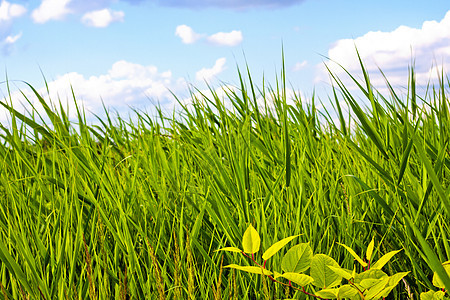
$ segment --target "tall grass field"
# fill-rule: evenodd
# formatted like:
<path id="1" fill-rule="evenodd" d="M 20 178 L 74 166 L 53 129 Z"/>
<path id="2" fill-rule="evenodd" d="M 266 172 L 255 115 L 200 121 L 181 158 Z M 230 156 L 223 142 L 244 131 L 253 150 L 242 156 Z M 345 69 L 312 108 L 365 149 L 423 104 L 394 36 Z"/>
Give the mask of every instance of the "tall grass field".
<path id="1" fill-rule="evenodd" d="M 358 90 L 350 89 L 345 80 L 330 73 L 333 87 L 327 99 L 304 100 L 297 94 L 290 98 L 283 68 L 275 83 L 255 85 L 247 68 L 236 73 L 241 86 L 235 88 L 223 87 L 222 98 L 212 87 L 208 96 L 193 89 L 189 106 L 179 98 L 180 113 L 167 114 L 160 110 L 157 118 L 135 109 L 129 119 L 110 113 L 94 122 L 87 122 L 83 108 L 77 104 L 76 120 L 58 103 L 49 103 L 31 86 L 27 86 L 34 94 L 28 101 L 39 106 L 24 114 L 12 104 L 8 96 L 0 104 L 9 111 L 9 124 L 0 124 L 0 299 L 314 299 L 303 292 L 273 282 L 266 277 L 223 267 L 230 264 L 251 265 L 251 260 L 241 254 L 215 250 L 225 247 L 240 247 L 243 233 L 251 223 L 260 235 L 262 250 L 288 236 L 299 235 L 291 244 L 308 242 L 315 253 L 323 253 L 335 259 L 341 267 L 361 272 L 353 256 L 337 243 L 346 245 L 362 256 L 369 242 L 374 239 L 374 259 L 390 251 L 401 250 L 382 268 L 387 274 L 410 271 L 386 299 L 420 299 L 420 293 L 437 289 L 433 283 L 433 274 L 439 274 L 448 298 L 450 289 L 450 280 L 443 265 L 450 257 L 450 121 L 449 80 L 442 71 L 439 82 L 418 92 L 413 67 L 404 90 L 396 90 L 386 81 L 386 93 L 380 93 L 372 86 L 367 72 L 361 63 L 362 73 L 345 75 Z M 267 261 L 266 269 L 278 270 L 286 247 Z M 321 101 L 334 110 L 317 109 Z M 314 286 L 307 286 L 305 291 L 314 295 Z"/>

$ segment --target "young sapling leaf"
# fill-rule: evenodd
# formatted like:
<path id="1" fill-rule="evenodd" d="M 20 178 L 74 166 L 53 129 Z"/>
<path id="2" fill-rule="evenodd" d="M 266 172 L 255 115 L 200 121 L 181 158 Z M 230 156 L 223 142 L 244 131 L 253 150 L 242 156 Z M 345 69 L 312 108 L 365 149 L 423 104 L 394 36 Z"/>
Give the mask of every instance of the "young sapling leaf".
<path id="1" fill-rule="evenodd" d="M 283 274 L 279 273 L 275 271 L 272 273 L 274 273 L 273 277 L 275 278 L 273 279 L 276 279 L 280 277 L 282 277 Z"/>
<path id="2" fill-rule="evenodd" d="M 265 262 L 267 260 L 275 254 L 288 243 L 295 238 L 299 236 L 300 235 L 294 235 L 296 236 L 291 236 L 283 239 L 275 243 L 267 249 L 264 253 L 262 257 Z"/>
<path id="3" fill-rule="evenodd" d="M 440 278 L 438 274 L 435 271 L 433 277 L 432 281 L 433 285 L 439 288 L 444 289 L 445 289 L 445 286 L 443 282 Z M 443 263 L 443 266 L 447 274 L 450 276 L 450 261 L 448 261 Z"/>
<path id="4" fill-rule="evenodd" d="M 389 276 L 386 273 L 379 269 L 372 269 L 374 268 L 370 269 L 361 273 L 355 275 L 354 280 L 354 282 L 359 284 L 360 283 L 364 280 L 367 279 L 379 279 L 384 278 Z"/>
<path id="5" fill-rule="evenodd" d="M 267 275 L 269 276 L 273 274 L 272 272 L 266 269 L 261 268 L 263 267 L 253 266 L 242 266 L 234 264 L 229 264 L 231 265 L 224 266 L 224 268 L 231 268 L 247 272 L 257 274 L 263 275 Z"/>
<path id="6" fill-rule="evenodd" d="M 362 260 L 356 253 L 353 249 L 349 247 L 344 244 L 338 243 L 338 244 L 342 246 L 357 260 L 364 268 L 367 267 L 367 263 Z"/>
<path id="7" fill-rule="evenodd" d="M 242 251 L 242 250 L 236 247 L 226 247 L 222 248 L 215 251 L 223 251 L 234 252 L 241 253 Z"/>
<path id="8" fill-rule="evenodd" d="M 366 293 L 365 299 L 369 300 L 374 299 L 380 299 L 381 297 L 381 295 L 380 295 L 388 283 L 389 281 L 389 277 L 385 277 L 381 279 L 369 289 L 367 295 Z"/>
<path id="9" fill-rule="evenodd" d="M 332 258 L 324 254 L 317 254 L 312 258 L 311 265 L 310 275 L 314 280 L 312 284 L 316 286 L 323 289 L 331 288 L 341 283 L 342 277 L 331 270 L 328 266 L 339 267 L 339 264 Z"/>
<path id="10" fill-rule="evenodd" d="M 310 276 L 303 274 L 291 272 L 288 272 L 284 273 L 280 276 L 288 280 L 295 283 L 302 287 L 303 287 L 309 284 L 315 280 Z"/>
<path id="11" fill-rule="evenodd" d="M 346 279 L 347 280 L 349 280 L 353 278 L 353 276 L 350 270 L 347 270 L 340 267 L 330 266 L 328 266 L 333 272 Z"/>
<path id="12" fill-rule="evenodd" d="M 315 295 L 325 299 L 335 299 L 337 298 L 339 289 L 337 288 L 333 288 L 329 289 L 323 289 L 319 291 L 316 292 Z"/>
<path id="13" fill-rule="evenodd" d="M 380 280 L 384 279 L 385 277 L 380 278 L 382 279 L 374 278 L 369 278 L 361 280 L 361 282 L 359 284 L 365 289 L 369 289 L 373 287 L 380 282 Z"/>
<path id="14" fill-rule="evenodd" d="M 366 258 L 370 265 L 371 259 L 373 253 L 374 245 L 374 239 L 373 237 L 367 248 L 366 253 Z M 369 268 L 370 266 L 369 264 Z"/>
<path id="15" fill-rule="evenodd" d="M 401 248 L 400 250 L 388 252 L 388 253 L 384 255 L 374 264 L 372 266 L 373 269 L 381 269 L 393 256 L 401 251 Z"/>
<path id="16" fill-rule="evenodd" d="M 282 270 L 286 272 L 291 272 L 300 273 L 306 271 L 310 267 L 312 258 L 313 256 L 313 252 L 311 248 L 308 243 L 303 243 L 296 245 L 289 249 L 282 259 L 281 266 Z"/>
<path id="17" fill-rule="evenodd" d="M 422 292 L 420 295 L 420 300 L 439 300 L 444 299 L 445 295 L 445 292 L 443 291 L 435 291 L 431 290 L 427 292 Z"/>
<path id="18" fill-rule="evenodd" d="M 261 240 L 259 235 L 255 228 L 250 224 L 247 229 L 244 233 L 242 241 L 243 248 L 243 252 L 246 253 L 253 254 L 259 251 L 260 247 L 260 244 Z"/>
<path id="19" fill-rule="evenodd" d="M 346 298 L 353 299 L 359 299 L 358 296 L 359 293 L 357 289 L 354 287 L 348 284 L 347 284 L 339 287 L 338 291 L 337 296 L 338 299 L 342 299 Z"/>
<path id="20" fill-rule="evenodd" d="M 384 289 L 380 294 L 383 298 L 387 297 L 390 292 L 395 288 L 400 281 L 401 280 L 409 273 L 409 271 L 407 272 L 403 272 L 397 273 L 389 277 L 389 281 L 387 285 Z"/>

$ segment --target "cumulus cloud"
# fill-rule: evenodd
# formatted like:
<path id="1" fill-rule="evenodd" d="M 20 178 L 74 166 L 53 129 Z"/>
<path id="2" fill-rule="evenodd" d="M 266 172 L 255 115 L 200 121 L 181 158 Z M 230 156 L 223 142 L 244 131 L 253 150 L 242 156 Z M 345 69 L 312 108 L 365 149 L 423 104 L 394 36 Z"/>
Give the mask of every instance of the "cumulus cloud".
<path id="1" fill-rule="evenodd" d="M 21 16 L 25 14 L 26 13 L 26 9 L 24 6 L 16 4 L 11 4 L 10 2 L 3 0 L 0 4 L 0 23 L 11 21 L 13 19 Z"/>
<path id="2" fill-rule="evenodd" d="M 111 23 L 121 21 L 123 21 L 124 13 L 120 11 L 113 11 L 108 7 L 113 3 L 117 1 L 113 0 L 97 0 L 93 1 L 79 0 L 42 0 L 40 6 L 33 10 L 31 15 L 34 22 L 42 24 L 52 20 L 63 20 L 66 16 L 71 14 L 82 15 L 81 21 L 87 26 L 96 27 L 106 27 Z"/>
<path id="3" fill-rule="evenodd" d="M 156 0 L 158 4 L 169 6 L 183 7 L 195 9 L 213 7 L 238 10 L 257 8 L 277 8 L 290 6 L 296 4 L 301 3 L 305 0 L 249 0 L 245 1 L 239 0 Z M 130 2 L 134 2 L 137 0 L 127 0 Z M 150 0 L 154 2 L 155 0 Z"/>
<path id="4" fill-rule="evenodd" d="M 12 24 L 14 19 L 23 16 L 27 11 L 25 7 L 21 5 L 11 3 L 4 0 L 0 2 L 0 50 L 3 55 L 9 55 L 11 52 L 16 41 L 21 37 L 22 33 L 16 34 L 12 34 Z"/>
<path id="5" fill-rule="evenodd" d="M 58 78 L 50 84 L 51 90 L 62 90 L 63 86 L 70 83 L 79 96 L 89 101 L 92 105 L 99 102 L 101 96 L 109 105 L 122 105 L 127 104 L 132 105 L 148 98 L 162 99 L 171 97 L 168 88 L 178 88 L 178 83 L 173 80 L 171 71 L 159 72 L 156 66 L 145 66 L 121 60 L 113 64 L 111 68 L 106 74 L 87 78 L 78 73 L 68 73 Z"/>
<path id="6" fill-rule="evenodd" d="M 47 83 L 51 95 L 47 95 L 46 87 L 38 88 L 38 92 L 46 99 L 50 98 L 53 103 L 58 103 L 59 98 L 65 107 L 69 107 L 69 116 L 74 119 L 76 112 L 72 97 L 71 87 L 72 85 L 78 103 L 84 107 L 87 113 L 92 112 L 98 115 L 102 115 L 103 111 L 102 100 L 107 108 L 113 108 L 120 113 L 128 112 L 129 107 L 134 107 L 141 108 L 146 106 L 153 107 L 151 104 L 160 103 L 162 108 L 169 111 L 175 106 L 175 101 L 170 91 L 181 95 L 187 90 L 187 85 L 183 78 L 174 78 L 173 74 L 169 71 L 159 71 L 157 67 L 150 65 L 146 66 L 122 60 L 114 63 L 108 71 L 103 74 L 96 76 L 86 76 L 77 72 L 70 72 L 57 77 Z M 17 92 L 13 94 L 14 105 L 21 109 L 21 105 L 28 107 L 20 93 Z M 38 101 L 30 92 L 25 89 L 24 93 L 34 102 L 33 104 L 39 107 Z"/>
<path id="7" fill-rule="evenodd" d="M 203 38 L 204 35 L 196 33 L 192 28 L 186 25 L 180 25 L 176 27 L 175 35 L 180 37 L 183 43 L 186 44 L 191 44 L 202 38 Z"/>
<path id="8" fill-rule="evenodd" d="M 401 26 L 390 32 L 369 32 L 355 39 L 345 39 L 339 40 L 328 50 L 328 57 L 332 60 L 337 62 L 351 72 L 358 72 L 360 68 L 356 54 L 355 45 L 368 71 L 374 74 L 372 80 L 375 86 L 384 86 L 384 81 L 378 71 L 378 66 L 386 74 L 391 84 L 398 85 L 407 85 L 408 67 L 414 59 L 417 79 L 417 83 L 423 85 L 433 74 L 432 64 L 436 60 L 438 64 L 447 68 L 450 67 L 450 10 L 441 21 L 428 21 L 424 22 L 421 28 L 414 28 L 406 26 Z M 317 80 L 327 80 L 328 76 L 321 66 Z M 331 62 L 330 66 L 333 72 L 338 74 L 342 74 L 342 70 Z"/>
<path id="9" fill-rule="evenodd" d="M 89 12 L 83 15 L 82 19 L 82 23 L 87 26 L 100 28 L 104 28 L 108 26 L 114 22 L 123 22 L 124 17 L 124 13 L 121 11 L 113 11 L 110 9 L 103 9 Z"/>
<path id="10" fill-rule="evenodd" d="M 196 33 L 192 28 L 188 26 L 183 24 L 176 27 L 175 35 L 181 38 L 182 42 L 186 44 L 192 44 L 200 40 L 205 39 L 208 43 L 219 46 L 235 46 L 240 44 L 243 40 L 243 36 L 241 31 L 234 30 L 230 32 L 220 32 L 213 34 L 209 36 L 205 34 Z"/>
<path id="11" fill-rule="evenodd" d="M 238 31 L 234 30 L 228 33 L 224 32 L 219 32 L 208 37 L 207 36 L 207 40 L 211 43 L 215 45 L 224 46 L 235 46 L 241 43 L 243 39 L 243 35 L 242 35 L 241 31 Z"/>
<path id="12" fill-rule="evenodd" d="M 203 68 L 200 70 L 196 72 L 196 80 L 201 81 L 206 80 L 204 81 L 209 81 L 219 74 L 220 73 L 225 70 L 226 58 L 221 58 L 217 59 L 213 67 L 211 68 Z"/>
<path id="13" fill-rule="evenodd" d="M 35 23 L 45 23 L 51 20 L 60 20 L 64 18 L 64 17 L 69 14 L 73 12 L 68 6 L 72 0 L 42 0 L 40 6 L 33 11 L 31 16 Z"/>

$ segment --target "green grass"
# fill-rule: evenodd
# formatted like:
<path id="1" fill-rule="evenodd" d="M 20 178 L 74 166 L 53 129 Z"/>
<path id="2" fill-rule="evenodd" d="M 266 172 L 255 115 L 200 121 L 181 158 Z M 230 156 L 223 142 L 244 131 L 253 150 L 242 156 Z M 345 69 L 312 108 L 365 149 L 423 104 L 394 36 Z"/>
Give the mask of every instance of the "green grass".
<path id="1" fill-rule="evenodd" d="M 450 154 L 449 81 L 443 74 L 438 86 L 429 86 L 425 95 L 417 95 L 413 68 L 408 84 L 408 94 L 403 96 L 388 85 L 391 97 L 384 97 L 372 87 L 363 67 L 364 82 L 359 83 L 360 93 L 366 97 L 367 107 L 363 107 L 338 77 L 334 77 L 334 93 L 330 95 L 337 121 L 317 110 L 314 99 L 308 104 L 296 94 L 293 105 L 288 105 L 284 70 L 273 87 L 256 87 L 248 71 L 238 74 L 241 85 L 235 89 L 225 88 L 226 99 L 220 99 L 212 89 L 210 98 L 192 92 L 192 106 L 183 107 L 179 116 L 153 118 L 137 110 L 131 120 L 109 114 L 94 125 L 87 123 L 83 109 L 77 106 L 77 121 L 69 121 L 67 111 L 44 101 L 31 86 L 34 96 L 44 108 L 46 116 L 39 116 L 37 108 L 25 116 L 13 109 L 8 98 L 0 103 L 10 111 L 11 123 L 1 125 L 0 165 L 0 295 L 12 299 L 93 299 L 97 297 L 123 299 L 264 299 L 268 297 L 304 297 L 251 275 L 220 268 L 221 262 L 246 265 L 245 259 L 237 254 L 214 252 L 224 246 L 239 246 L 242 235 L 250 222 L 261 235 L 264 249 L 284 237 L 300 234 L 299 241 L 309 242 L 315 252 L 329 254 L 344 267 L 352 269 L 354 261 L 337 242 L 345 244 L 361 253 L 375 236 L 375 259 L 391 250 L 404 249 L 385 268 L 390 273 L 412 271 L 392 294 L 392 299 L 407 299 L 407 286 L 417 299 L 420 292 L 433 288 L 431 281 L 434 270 L 444 277 L 441 263 L 450 259 Z M 281 266 L 280 255 L 272 258 L 266 268 Z M 352 110 L 349 117 L 339 105 L 343 99 Z M 450 281 L 448 276 L 444 281 L 450 291 Z"/>

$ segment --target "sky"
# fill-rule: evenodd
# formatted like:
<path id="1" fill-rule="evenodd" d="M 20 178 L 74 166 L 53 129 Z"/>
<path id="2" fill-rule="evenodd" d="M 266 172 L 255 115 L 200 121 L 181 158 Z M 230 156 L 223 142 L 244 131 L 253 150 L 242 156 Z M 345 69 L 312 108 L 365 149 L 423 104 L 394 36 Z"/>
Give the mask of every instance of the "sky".
<path id="1" fill-rule="evenodd" d="M 173 94 L 187 101 L 190 86 L 201 91 L 207 89 L 207 82 L 213 89 L 239 85 L 238 66 L 243 72 L 248 65 L 255 85 L 262 87 L 263 78 L 267 85 L 274 85 L 281 68 L 283 50 L 287 79 L 290 87 L 307 100 L 315 92 L 325 98 L 331 86 L 325 63 L 339 76 L 344 76 L 343 71 L 331 61 L 338 62 L 356 76 L 361 74 L 356 57 L 356 46 L 372 78 L 373 85 L 382 88 L 384 84 L 378 68 L 382 69 L 393 85 L 404 91 L 407 85 L 408 67 L 414 64 L 418 83 L 424 85 L 431 78 L 436 77 L 435 66 L 448 70 L 450 65 L 450 4 L 448 0 L 408 1 L 264 0 L 32 0 L 0 0 L 0 68 L 0 99 L 9 99 L 7 79 L 13 104 L 27 106 L 19 89 L 35 103 L 24 82 L 31 84 L 48 100 L 67 102 L 73 113 L 71 89 L 87 111 L 100 115 L 104 106 L 125 115 L 133 108 L 149 109 L 158 104 L 169 112 L 177 105 Z M 4 117 L 0 117 L 0 122 L 6 122 Z"/>

